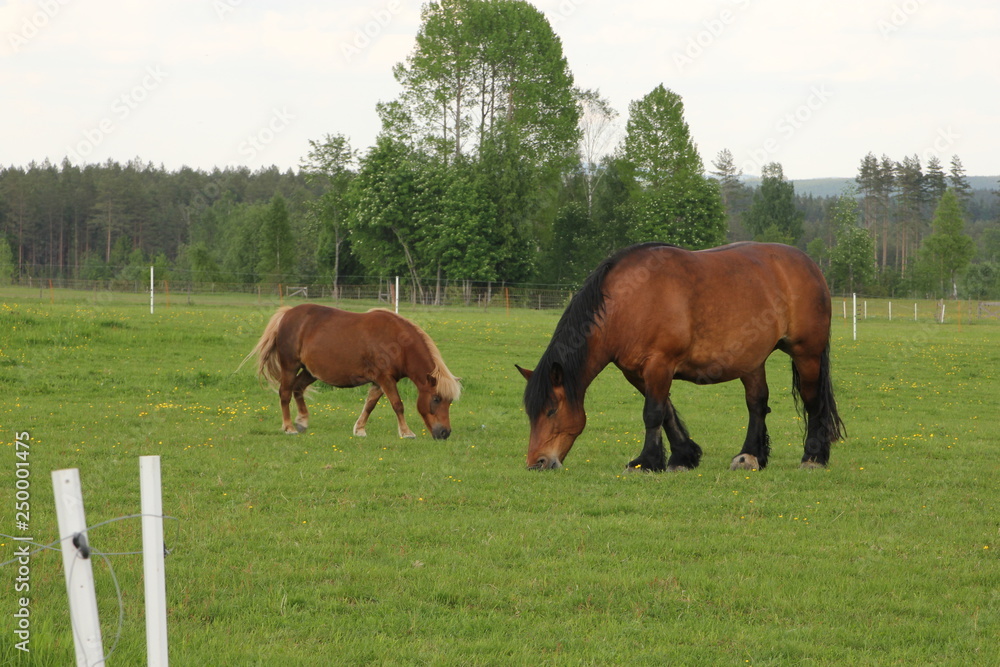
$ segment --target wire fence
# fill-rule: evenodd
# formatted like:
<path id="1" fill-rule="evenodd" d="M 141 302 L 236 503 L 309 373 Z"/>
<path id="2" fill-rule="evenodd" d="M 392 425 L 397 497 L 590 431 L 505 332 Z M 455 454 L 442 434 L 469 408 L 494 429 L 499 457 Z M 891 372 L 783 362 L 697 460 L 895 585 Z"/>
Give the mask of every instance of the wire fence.
<path id="1" fill-rule="evenodd" d="M 266 305 L 314 302 L 333 305 L 357 303 L 369 308 L 372 304 L 392 308 L 397 301 L 395 280 L 375 279 L 375 281 L 337 285 L 288 283 L 263 284 L 154 280 L 153 289 L 156 303 L 162 305 L 240 305 L 250 303 Z M 398 284 L 398 303 L 402 305 L 547 310 L 560 310 L 566 307 L 575 292 L 575 287 L 462 281 L 416 288 L 402 278 Z M 875 319 L 950 322 L 1000 322 L 1000 301 L 872 297 L 858 296 L 854 307 L 851 297 L 836 295 L 832 297 L 832 315 L 835 321 L 853 319 L 852 308 L 856 307 L 858 320 Z M 95 302 L 149 302 L 150 296 L 150 280 L 94 280 L 63 278 L 23 278 L 14 285 L 0 286 L 0 297 L 11 296 L 49 301 L 84 300 Z"/>
<path id="2" fill-rule="evenodd" d="M 392 306 L 396 301 L 396 281 L 384 280 L 337 285 L 295 282 L 260 284 L 153 280 L 153 290 L 158 301 L 171 300 L 179 303 L 200 301 L 245 303 L 248 297 L 262 302 L 292 300 L 332 303 L 344 301 L 374 302 Z M 466 281 L 452 282 L 416 288 L 410 282 L 399 280 L 399 303 L 433 306 L 461 306 L 539 309 L 562 309 L 567 305 L 575 290 L 568 286 L 532 285 Z M 150 280 L 92 280 L 65 278 L 24 278 L 8 288 L 36 295 L 41 299 L 50 298 L 56 290 L 90 294 L 94 300 L 113 300 L 117 297 L 149 298 Z"/>

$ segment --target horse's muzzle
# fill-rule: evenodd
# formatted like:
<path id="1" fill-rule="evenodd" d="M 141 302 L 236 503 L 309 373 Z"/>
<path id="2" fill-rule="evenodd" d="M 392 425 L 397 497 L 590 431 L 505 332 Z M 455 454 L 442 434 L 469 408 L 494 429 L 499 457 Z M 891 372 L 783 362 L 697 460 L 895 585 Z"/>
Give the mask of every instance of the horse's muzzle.
<path id="1" fill-rule="evenodd" d="M 554 457 L 540 456 L 535 463 L 526 467 L 530 470 L 557 469 L 562 467 L 562 464 L 558 458 L 559 457 Z"/>
<path id="2" fill-rule="evenodd" d="M 441 425 L 436 425 L 432 430 L 432 437 L 435 439 L 447 439 L 451 433 L 450 429 Z"/>

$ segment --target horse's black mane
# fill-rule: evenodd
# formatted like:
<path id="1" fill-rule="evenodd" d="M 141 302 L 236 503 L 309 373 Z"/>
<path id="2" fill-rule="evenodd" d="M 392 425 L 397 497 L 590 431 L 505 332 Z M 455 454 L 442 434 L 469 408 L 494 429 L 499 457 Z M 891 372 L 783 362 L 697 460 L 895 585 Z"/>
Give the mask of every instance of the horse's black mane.
<path id="1" fill-rule="evenodd" d="M 589 336 L 604 311 L 605 297 L 603 286 L 606 276 L 625 256 L 642 249 L 667 246 L 663 243 L 644 243 L 623 248 L 600 263 L 586 279 L 578 292 L 574 295 L 559 321 L 547 347 L 527 384 L 524 395 L 524 405 L 529 418 L 533 423 L 541 412 L 550 406 L 553 386 L 552 379 L 552 369 L 557 362 L 560 366 L 567 400 L 571 405 L 579 406 L 583 399 L 581 373 L 587 357 Z"/>

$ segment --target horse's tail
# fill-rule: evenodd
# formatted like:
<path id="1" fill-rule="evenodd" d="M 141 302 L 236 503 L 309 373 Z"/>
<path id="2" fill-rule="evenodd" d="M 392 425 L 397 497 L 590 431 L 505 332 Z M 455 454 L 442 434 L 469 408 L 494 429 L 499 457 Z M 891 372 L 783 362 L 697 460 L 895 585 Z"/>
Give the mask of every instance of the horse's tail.
<path id="1" fill-rule="evenodd" d="M 238 367 L 237 372 L 252 356 L 257 355 L 257 375 L 266 380 L 271 387 L 277 389 L 280 383 L 280 364 L 277 354 L 276 338 L 278 329 L 285 314 L 291 308 L 286 306 L 278 309 L 276 313 L 271 317 L 255 347 L 243 360 Z"/>
<path id="2" fill-rule="evenodd" d="M 828 342 L 820 358 L 819 374 L 817 380 L 817 393 L 814 401 L 815 409 L 806 411 L 807 430 L 806 434 L 808 450 L 810 437 L 816 437 L 820 440 L 817 444 L 822 453 L 821 462 L 825 463 L 829 455 L 829 444 L 846 437 L 846 428 L 839 414 L 835 400 L 830 369 L 830 346 Z M 793 393 L 797 407 L 801 396 L 801 379 L 797 368 L 793 361 L 792 365 L 793 383 Z"/>

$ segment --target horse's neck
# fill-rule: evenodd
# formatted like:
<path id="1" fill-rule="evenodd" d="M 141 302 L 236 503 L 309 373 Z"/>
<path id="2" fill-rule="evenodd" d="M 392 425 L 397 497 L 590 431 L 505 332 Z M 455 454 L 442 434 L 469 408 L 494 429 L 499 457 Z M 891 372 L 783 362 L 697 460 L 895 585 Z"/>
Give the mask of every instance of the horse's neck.
<path id="1" fill-rule="evenodd" d="M 587 358 L 584 362 L 579 376 L 582 390 L 586 391 L 589 386 L 596 378 L 613 360 L 612 355 L 607 352 L 604 347 L 599 345 L 591 348 L 591 351 Z"/>

